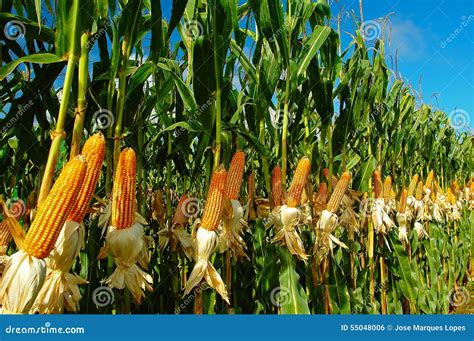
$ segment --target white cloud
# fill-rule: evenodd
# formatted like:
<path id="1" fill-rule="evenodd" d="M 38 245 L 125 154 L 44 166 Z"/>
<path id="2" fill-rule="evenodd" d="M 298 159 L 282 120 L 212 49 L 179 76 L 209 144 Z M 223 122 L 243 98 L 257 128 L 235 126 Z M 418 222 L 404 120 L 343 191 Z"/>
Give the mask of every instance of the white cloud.
<path id="1" fill-rule="evenodd" d="M 393 19 L 391 22 L 391 29 L 389 45 L 389 50 L 394 56 L 397 51 L 398 58 L 414 61 L 423 59 L 424 57 L 427 45 L 426 38 L 427 40 L 427 34 L 410 19 L 405 20 L 403 19 Z"/>

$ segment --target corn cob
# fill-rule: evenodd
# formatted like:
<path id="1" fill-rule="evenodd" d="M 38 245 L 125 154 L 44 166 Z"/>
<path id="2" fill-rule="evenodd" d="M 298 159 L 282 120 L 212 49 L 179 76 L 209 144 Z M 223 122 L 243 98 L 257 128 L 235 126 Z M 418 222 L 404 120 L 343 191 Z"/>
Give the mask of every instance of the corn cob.
<path id="1" fill-rule="evenodd" d="M 453 194 L 457 193 L 457 192 L 459 188 L 459 186 L 456 180 L 454 180 L 451 182 L 451 186 L 450 187 Z"/>
<path id="2" fill-rule="evenodd" d="M 121 152 L 117 166 L 116 173 L 114 178 L 112 204 L 112 226 L 118 229 L 123 229 L 128 228 L 135 222 L 136 202 L 135 192 L 136 190 L 136 155 L 132 148 L 126 148 Z"/>
<path id="3" fill-rule="evenodd" d="M 242 181 L 245 164 L 245 152 L 238 150 L 234 155 L 231 161 L 227 174 L 226 181 L 226 185 L 225 189 L 227 198 L 233 200 L 238 200 Z"/>
<path id="4" fill-rule="evenodd" d="M 323 182 L 319 184 L 319 185 L 316 197 L 314 201 L 317 210 L 322 210 L 326 209 L 327 201 L 327 194 L 328 196 L 327 189 L 327 183 Z"/>
<path id="5" fill-rule="evenodd" d="M 301 196 L 303 190 L 306 184 L 311 167 L 309 158 L 303 157 L 298 163 L 291 185 L 288 191 L 287 206 L 292 207 L 296 207 L 300 204 Z"/>
<path id="6" fill-rule="evenodd" d="M 452 190 L 450 189 L 452 188 L 448 188 L 447 191 L 447 196 L 448 202 L 452 205 L 456 204 L 456 200 Z"/>
<path id="7" fill-rule="evenodd" d="M 349 172 L 345 172 L 341 177 L 334 188 L 334 190 L 327 205 L 327 210 L 332 213 L 336 213 L 338 209 L 344 195 L 348 187 L 351 177 L 350 173 Z"/>
<path id="8" fill-rule="evenodd" d="M 186 211 L 183 205 L 188 199 L 188 198 L 187 194 L 183 194 L 180 199 L 177 206 L 173 219 L 173 225 L 184 225 L 188 222 L 188 218 L 185 213 Z"/>
<path id="9" fill-rule="evenodd" d="M 400 213 L 404 213 L 406 210 L 407 203 L 408 191 L 405 189 L 403 189 L 400 199 L 398 212 Z"/>
<path id="10" fill-rule="evenodd" d="M 77 156 L 66 164 L 45 200 L 38 210 L 36 217 L 31 226 L 26 236 L 23 244 L 23 248 L 26 253 L 39 259 L 44 259 L 49 255 L 55 244 L 62 227 L 63 226 L 77 199 L 77 195 L 86 174 L 86 161 L 84 156 Z"/>
<path id="11" fill-rule="evenodd" d="M 99 179 L 102 166 L 105 156 L 105 139 L 102 133 L 99 132 L 91 136 L 86 142 L 82 150 L 82 155 L 86 156 L 87 164 L 87 171 L 78 196 L 77 201 L 67 219 L 69 221 L 82 222 L 85 216 Z"/>
<path id="12" fill-rule="evenodd" d="M 434 171 L 432 170 L 428 173 L 425 183 L 425 187 L 431 189 L 433 182 L 434 175 Z"/>
<path id="13" fill-rule="evenodd" d="M 423 182 L 421 181 L 419 181 L 417 187 L 415 197 L 417 200 L 421 200 L 423 197 Z"/>
<path id="14" fill-rule="evenodd" d="M 337 184 L 338 180 L 336 176 L 332 175 L 331 184 L 332 188 L 334 189 Z M 329 169 L 325 168 L 323 170 L 323 174 L 328 181 L 329 181 Z"/>
<path id="15" fill-rule="evenodd" d="M 392 180 L 391 176 L 387 176 L 384 181 L 383 188 L 383 196 L 386 203 L 388 203 L 390 200 L 392 196 L 391 197 L 392 184 Z"/>
<path id="16" fill-rule="evenodd" d="M 155 220 L 159 221 L 161 225 L 164 225 L 166 213 L 165 210 L 165 206 L 163 200 L 163 193 L 161 189 L 159 189 L 154 193 L 153 206 L 153 210 L 152 215 Z"/>
<path id="17" fill-rule="evenodd" d="M 282 205 L 283 196 L 282 185 L 282 177 L 281 170 L 279 166 L 280 165 L 276 165 L 273 170 L 272 173 L 272 205 L 273 207 L 277 207 Z"/>
<path id="18" fill-rule="evenodd" d="M 378 170 L 375 170 L 373 174 L 373 182 L 374 194 L 375 198 L 380 198 L 382 195 L 382 181 L 380 173 Z"/>
<path id="19" fill-rule="evenodd" d="M 255 198 L 255 190 L 256 192 L 255 185 L 255 181 L 254 177 L 253 172 L 249 174 L 248 179 L 248 191 L 249 201 L 252 202 Z"/>
<path id="20" fill-rule="evenodd" d="M 415 174 L 412 178 L 409 185 L 408 192 L 408 196 L 414 196 L 415 192 L 419 179 L 419 178 L 418 174 Z"/>
<path id="21" fill-rule="evenodd" d="M 208 193 L 205 204 L 204 209 L 202 220 L 201 227 L 210 231 L 215 231 L 218 227 L 222 212 L 224 199 L 225 188 L 226 178 L 227 174 L 225 168 L 221 165 L 213 174 L 211 180 Z"/>
<path id="22" fill-rule="evenodd" d="M 5 250 L 5 251 L 10 242 L 12 238 L 9 227 L 6 221 L 2 221 L 0 224 L 0 254 L 1 256 L 4 248 Z"/>

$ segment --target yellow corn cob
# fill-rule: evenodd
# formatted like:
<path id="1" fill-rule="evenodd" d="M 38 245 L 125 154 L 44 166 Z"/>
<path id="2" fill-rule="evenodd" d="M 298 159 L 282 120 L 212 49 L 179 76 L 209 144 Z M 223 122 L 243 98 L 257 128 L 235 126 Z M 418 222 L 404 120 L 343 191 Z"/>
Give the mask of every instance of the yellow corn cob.
<path id="1" fill-rule="evenodd" d="M 160 224 L 164 224 L 166 212 L 165 211 L 165 206 L 163 200 L 163 193 L 161 189 L 159 189 L 154 193 L 153 206 L 153 210 L 152 214 L 153 218 L 160 222 Z"/>
<path id="2" fill-rule="evenodd" d="M 23 248 L 26 253 L 39 259 L 46 258 L 54 247 L 58 236 L 63 226 L 77 199 L 77 194 L 80 189 L 86 173 L 86 160 L 84 156 L 77 156 L 66 164 L 45 200 L 38 210 L 35 218 L 26 236 L 23 244 Z"/>
<path id="3" fill-rule="evenodd" d="M 404 188 L 401 194 L 399 205 L 399 209 L 398 212 L 400 213 L 404 213 L 406 209 L 407 203 L 408 191 L 405 189 Z"/>
<path id="4" fill-rule="evenodd" d="M 327 194 L 328 196 L 327 189 L 327 184 L 324 182 L 323 182 L 319 184 L 317 195 L 315 200 L 314 201 L 317 210 L 318 209 L 322 210 L 326 209 L 327 201 Z"/>
<path id="5" fill-rule="evenodd" d="M 383 196 L 386 203 L 391 199 L 392 181 L 392 180 L 391 176 L 387 176 L 384 181 L 383 188 Z"/>
<path id="6" fill-rule="evenodd" d="M 226 198 L 233 200 L 238 200 L 240 192 L 243 175 L 245 164 L 245 154 L 243 151 L 237 150 L 232 159 L 227 173 L 226 182 Z"/>
<path id="7" fill-rule="evenodd" d="M 7 247 L 9 244 L 12 238 L 8 224 L 7 225 L 6 221 L 2 221 L 0 224 L 0 254 L 1 256 L 2 248 L 3 247 Z"/>
<path id="8" fill-rule="evenodd" d="M 453 194 L 457 193 L 457 192 L 459 188 L 459 186 L 456 180 L 453 180 L 450 187 L 451 187 L 451 190 Z"/>
<path id="9" fill-rule="evenodd" d="M 331 185 L 333 189 L 334 189 L 337 184 L 338 180 L 337 177 L 333 175 L 332 174 Z M 329 169 L 325 168 L 323 170 L 323 174 L 327 180 L 328 182 L 329 180 Z"/>
<path id="10" fill-rule="evenodd" d="M 382 181 L 381 176 L 378 170 L 375 170 L 373 174 L 373 186 L 374 194 L 375 198 L 380 198 L 382 195 Z"/>
<path id="11" fill-rule="evenodd" d="M 121 152 L 117 166 L 116 173 L 114 177 L 112 205 L 112 226 L 118 229 L 129 228 L 135 222 L 136 202 L 136 155 L 132 148 L 126 148 Z"/>
<path id="12" fill-rule="evenodd" d="M 345 172 L 335 186 L 332 194 L 327 205 L 327 210 L 333 213 L 336 213 L 338 209 L 344 195 L 348 187 L 351 177 L 350 173 L 349 172 Z"/>
<path id="13" fill-rule="evenodd" d="M 279 166 L 280 165 L 276 165 L 273 170 L 272 173 L 272 205 L 273 207 L 277 207 L 282 205 L 283 196 L 282 185 L 282 177 L 281 170 Z"/>
<path id="14" fill-rule="evenodd" d="M 421 181 L 419 181 L 417 187 L 415 197 L 417 200 L 421 200 L 423 197 L 423 182 Z"/>
<path id="15" fill-rule="evenodd" d="M 188 198 L 187 194 L 183 194 L 180 199 L 177 206 L 173 219 L 173 225 L 184 225 L 188 222 L 188 218 L 185 214 L 185 208 L 184 210 L 183 205 L 188 199 Z"/>
<path id="16" fill-rule="evenodd" d="M 428 173 L 425 183 L 425 187 L 431 189 L 433 181 L 434 175 L 434 171 L 432 170 Z"/>
<path id="17" fill-rule="evenodd" d="M 412 178 L 409 185 L 408 192 L 408 196 L 414 196 L 417 184 L 418 184 L 419 178 L 418 174 L 415 174 Z"/>
<path id="18" fill-rule="evenodd" d="M 255 181 L 254 177 L 253 172 L 248 176 L 248 191 L 249 201 L 252 202 L 255 198 Z"/>
<path id="19" fill-rule="evenodd" d="M 225 186 L 227 174 L 225 168 L 221 165 L 213 174 L 211 180 L 205 204 L 204 209 L 201 226 L 207 230 L 214 231 L 218 228 L 223 208 L 224 196 L 225 190 Z"/>
<path id="20" fill-rule="evenodd" d="M 298 163 L 291 185 L 288 191 L 287 202 L 287 206 L 292 207 L 297 207 L 300 203 L 302 192 L 306 184 L 311 167 L 309 158 L 303 156 Z"/>
<path id="21" fill-rule="evenodd" d="M 456 199 L 450 187 L 449 189 L 448 187 L 447 192 L 447 196 L 448 202 L 452 205 L 454 205 L 456 203 Z"/>
<path id="22" fill-rule="evenodd" d="M 77 199 L 76 203 L 68 217 L 67 220 L 74 221 L 79 223 L 83 221 L 99 179 L 103 162 L 105 157 L 105 139 L 102 133 L 99 132 L 91 136 L 86 142 L 82 150 L 82 155 L 86 156 L 87 164 L 87 171 L 79 193 Z"/>

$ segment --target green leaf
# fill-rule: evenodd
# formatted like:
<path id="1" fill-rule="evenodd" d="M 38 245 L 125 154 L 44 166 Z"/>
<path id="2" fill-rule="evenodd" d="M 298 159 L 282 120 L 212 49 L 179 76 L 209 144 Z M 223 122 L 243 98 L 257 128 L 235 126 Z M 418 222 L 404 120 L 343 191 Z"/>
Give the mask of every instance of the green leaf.
<path id="1" fill-rule="evenodd" d="M 61 58 L 55 54 L 49 53 L 38 53 L 36 54 L 26 55 L 11 62 L 5 65 L 0 68 L 0 81 L 10 74 L 16 67 L 22 63 L 28 63 L 26 62 L 41 64 L 46 64 L 57 63 L 65 60 Z"/>
<path id="2" fill-rule="evenodd" d="M 298 76 L 303 75 L 306 71 L 309 64 L 316 54 L 319 49 L 324 43 L 329 35 L 331 31 L 330 27 L 323 26 L 316 27 L 307 43 L 305 48 L 303 51 L 303 58 L 298 62 L 299 66 L 297 73 Z"/>
<path id="3" fill-rule="evenodd" d="M 296 271 L 296 262 L 294 257 L 290 254 L 288 250 L 282 248 L 280 251 L 280 259 L 282 266 L 279 278 L 280 287 L 276 290 L 272 292 L 274 294 L 274 298 L 280 305 L 281 312 L 284 314 L 310 314 L 307 298 L 304 289 L 299 282 L 300 277 Z"/>

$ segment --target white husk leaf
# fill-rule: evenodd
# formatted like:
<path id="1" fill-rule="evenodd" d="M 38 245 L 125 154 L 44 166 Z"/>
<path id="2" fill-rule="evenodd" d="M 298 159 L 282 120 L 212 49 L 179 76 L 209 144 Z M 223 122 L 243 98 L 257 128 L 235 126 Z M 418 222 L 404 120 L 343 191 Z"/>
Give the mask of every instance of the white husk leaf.
<path id="1" fill-rule="evenodd" d="M 40 289 L 44 282 L 46 274 L 46 264 L 44 260 L 35 258 L 20 250 L 11 256 L 7 264 L 3 274 L 3 278 L 0 287 L 0 302 L 2 306 L 2 314 L 28 314 L 38 294 Z"/>
<path id="2" fill-rule="evenodd" d="M 281 221 L 282 227 L 278 229 L 274 237 L 273 236 L 272 242 L 282 245 L 286 246 L 292 255 L 296 255 L 300 259 L 307 262 L 308 256 L 304 250 L 304 246 L 298 232 L 298 225 L 300 221 L 301 216 L 301 212 L 299 208 L 289 207 L 286 205 L 282 205 L 279 210 L 280 217 L 274 220 L 275 227 L 276 226 L 275 222 Z"/>
<path id="3" fill-rule="evenodd" d="M 228 221 L 224 219 L 224 227 L 220 236 L 219 237 L 220 243 L 219 247 L 221 254 L 227 250 L 231 250 L 233 256 L 238 259 L 240 258 L 249 259 L 245 252 L 246 247 L 247 248 L 242 236 L 244 227 L 248 227 L 247 222 L 243 219 L 244 215 L 244 210 L 242 206 L 238 200 L 231 200 L 232 210 L 232 216 Z"/>
<path id="4" fill-rule="evenodd" d="M 112 226 L 108 227 L 106 239 L 108 253 L 113 257 L 117 267 L 111 276 L 105 282 L 114 288 L 121 289 L 128 288 L 136 302 L 140 303 L 142 298 L 145 297 L 144 290 L 152 291 L 151 285 L 153 281 L 152 277 L 141 269 L 136 263 L 141 255 L 146 245 L 144 238 L 143 227 L 140 223 L 134 223 L 131 227 L 124 229 L 117 229 Z"/>
<path id="5" fill-rule="evenodd" d="M 229 299 L 226 287 L 221 277 L 209 260 L 210 256 L 214 252 L 218 245 L 218 237 L 216 231 L 211 231 L 201 227 L 197 229 L 195 244 L 195 258 L 196 262 L 187 282 L 185 288 L 184 295 L 188 295 L 194 287 L 198 286 L 203 279 L 221 295 L 222 299 L 229 304 Z"/>
<path id="6" fill-rule="evenodd" d="M 63 313 L 64 309 L 75 312 L 79 306 L 79 301 L 82 297 L 78 285 L 87 283 L 87 281 L 79 276 L 69 272 L 83 245 L 85 233 L 85 229 L 84 225 L 73 221 L 67 221 L 61 231 L 59 235 L 54 248 L 49 257 L 45 259 L 47 267 L 47 272 L 45 282 L 39 293 L 31 312 L 34 313 L 38 312 L 41 314 L 59 314 Z"/>

